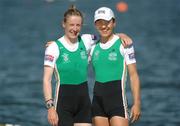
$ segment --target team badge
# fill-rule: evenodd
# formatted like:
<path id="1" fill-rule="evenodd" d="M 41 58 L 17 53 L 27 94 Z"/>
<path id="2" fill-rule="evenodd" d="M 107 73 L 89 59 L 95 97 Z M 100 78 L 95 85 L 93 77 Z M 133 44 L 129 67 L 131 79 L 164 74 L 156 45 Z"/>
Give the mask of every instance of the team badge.
<path id="1" fill-rule="evenodd" d="M 87 57 L 86 52 L 85 51 L 81 51 L 80 53 L 81 57 L 81 59 L 86 59 Z"/>
<path id="2" fill-rule="evenodd" d="M 94 60 L 98 60 L 99 58 L 99 52 L 100 54 L 99 50 L 96 50 L 94 54 Z"/>
<path id="3" fill-rule="evenodd" d="M 118 60 L 117 59 L 117 53 L 116 52 L 113 52 L 109 53 L 108 59 L 112 61 Z"/>
<path id="4" fill-rule="evenodd" d="M 63 52 L 62 56 L 65 63 L 70 62 L 69 59 L 69 58 L 68 54 L 64 53 Z"/>

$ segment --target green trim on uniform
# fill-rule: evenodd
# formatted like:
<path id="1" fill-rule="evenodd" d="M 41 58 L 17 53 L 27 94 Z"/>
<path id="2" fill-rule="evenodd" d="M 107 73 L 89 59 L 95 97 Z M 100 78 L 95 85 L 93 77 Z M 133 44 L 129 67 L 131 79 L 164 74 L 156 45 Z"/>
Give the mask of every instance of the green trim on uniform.
<path id="1" fill-rule="evenodd" d="M 120 47 L 122 43 L 120 39 L 118 39 L 111 47 L 107 49 L 103 49 L 100 47 L 100 43 L 97 44 L 94 49 L 92 56 L 92 62 L 95 73 L 95 80 L 102 83 L 115 80 L 121 80 L 123 75 L 124 69 L 124 58 L 121 54 L 120 51 Z"/>
<path id="2" fill-rule="evenodd" d="M 56 42 L 56 43 L 58 46 L 60 54 L 56 62 L 56 65 L 58 73 L 60 77 L 60 84 L 63 85 L 71 84 L 72 85 L 77 85 L 82 83 L 86 81 L 87 81 L 88 59 L 86 49 L 84 44 L 80 36 L 78 38 L 79 43 L 78 48 L 76 51 L 72 52 L 66 49 L 63 45 L 58 39 Z"/>

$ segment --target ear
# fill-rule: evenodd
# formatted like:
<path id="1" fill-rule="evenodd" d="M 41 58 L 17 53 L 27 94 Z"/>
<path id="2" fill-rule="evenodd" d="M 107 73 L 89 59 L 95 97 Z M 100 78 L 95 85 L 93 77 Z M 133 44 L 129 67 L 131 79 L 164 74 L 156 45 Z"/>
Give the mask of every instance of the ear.
<path id="1" fill-rule="evenodd" d="M 62 21 L 62 27 L 65 28 L 65 23 L 66 22 Z"/>
<path id="2" fill-rule="evenodd" d="M 113 26 L 115 27 L 116 26 L 116 22 L 115 20 Z"/>

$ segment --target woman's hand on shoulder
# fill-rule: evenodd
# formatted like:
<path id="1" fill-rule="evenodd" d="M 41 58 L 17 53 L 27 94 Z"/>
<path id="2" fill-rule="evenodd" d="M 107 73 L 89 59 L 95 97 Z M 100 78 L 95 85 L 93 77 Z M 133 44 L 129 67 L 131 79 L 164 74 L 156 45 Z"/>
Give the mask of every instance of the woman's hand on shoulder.
<path id="1" fill-rule="evenodd" d="M 117 33 L 117 34 L 122 41 L 122 44 L 125 48 L 131 45 L 132 45 L 133 42 L 131 38 L 127 35 L 123 33 Z"/>
<path id="2" fill-rule="evenodd" d="M 55 41 L 49 41 L 47 42 L 46 42 L 45 46 L 46 48 Z"/>

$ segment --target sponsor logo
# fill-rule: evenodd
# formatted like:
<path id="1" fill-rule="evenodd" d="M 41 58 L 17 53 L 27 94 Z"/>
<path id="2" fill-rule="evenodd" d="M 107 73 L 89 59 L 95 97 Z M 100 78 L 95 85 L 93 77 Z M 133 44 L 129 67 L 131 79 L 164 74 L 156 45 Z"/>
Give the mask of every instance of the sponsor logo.
<path id="1" fill-rule="evenodd" d="M 105 14 L 105 10 L 100 10 L 99 9 L 98 14 Z"/>
<path id="2" fill-rule="evenodd" d="M 133 53 L 129 53 L 131 54 L 128 54 L 130 60 L 134 59 L 135 58 L 135 54 Z"/>
<path id="3" fill-rule="evenodd" d="M 116 52 L 113 52 L 109 53 L 108 59 L 112 61 L 118 60 L 117 59 L 117 53 Z"/>
<path id="4" fill-rule="evenodd" d="M 69 59 L 69 58 L 68 54 L 64 53 L 63 52 L 62 56 L 65 63 L 70 62 Z"/>
<path id="5" fill-rule="evenodd" d="M 99 58 L 99 52 L 100 54 L 99 50 L 96 50 L 94 54 L 94 60 L 98 60 Z"/>
<path id="6" fill-rule="evenodd" d="M 45 61 L 53 62 L 54 58 L 54 56 L 50 55 L 45 55 Z"/>
<path id="7" fill-rule="evenodd" d="M 86 52 L 85 51 L 81 51 L 80 53 L 81 57 L 81 59 L 86 59 L 87 57 Z"/>
<path id="8" fill-rule="evenodd" d="M 91 35 L 92 40 L 97 40 L 97 36 L 95 35 Z"/>

